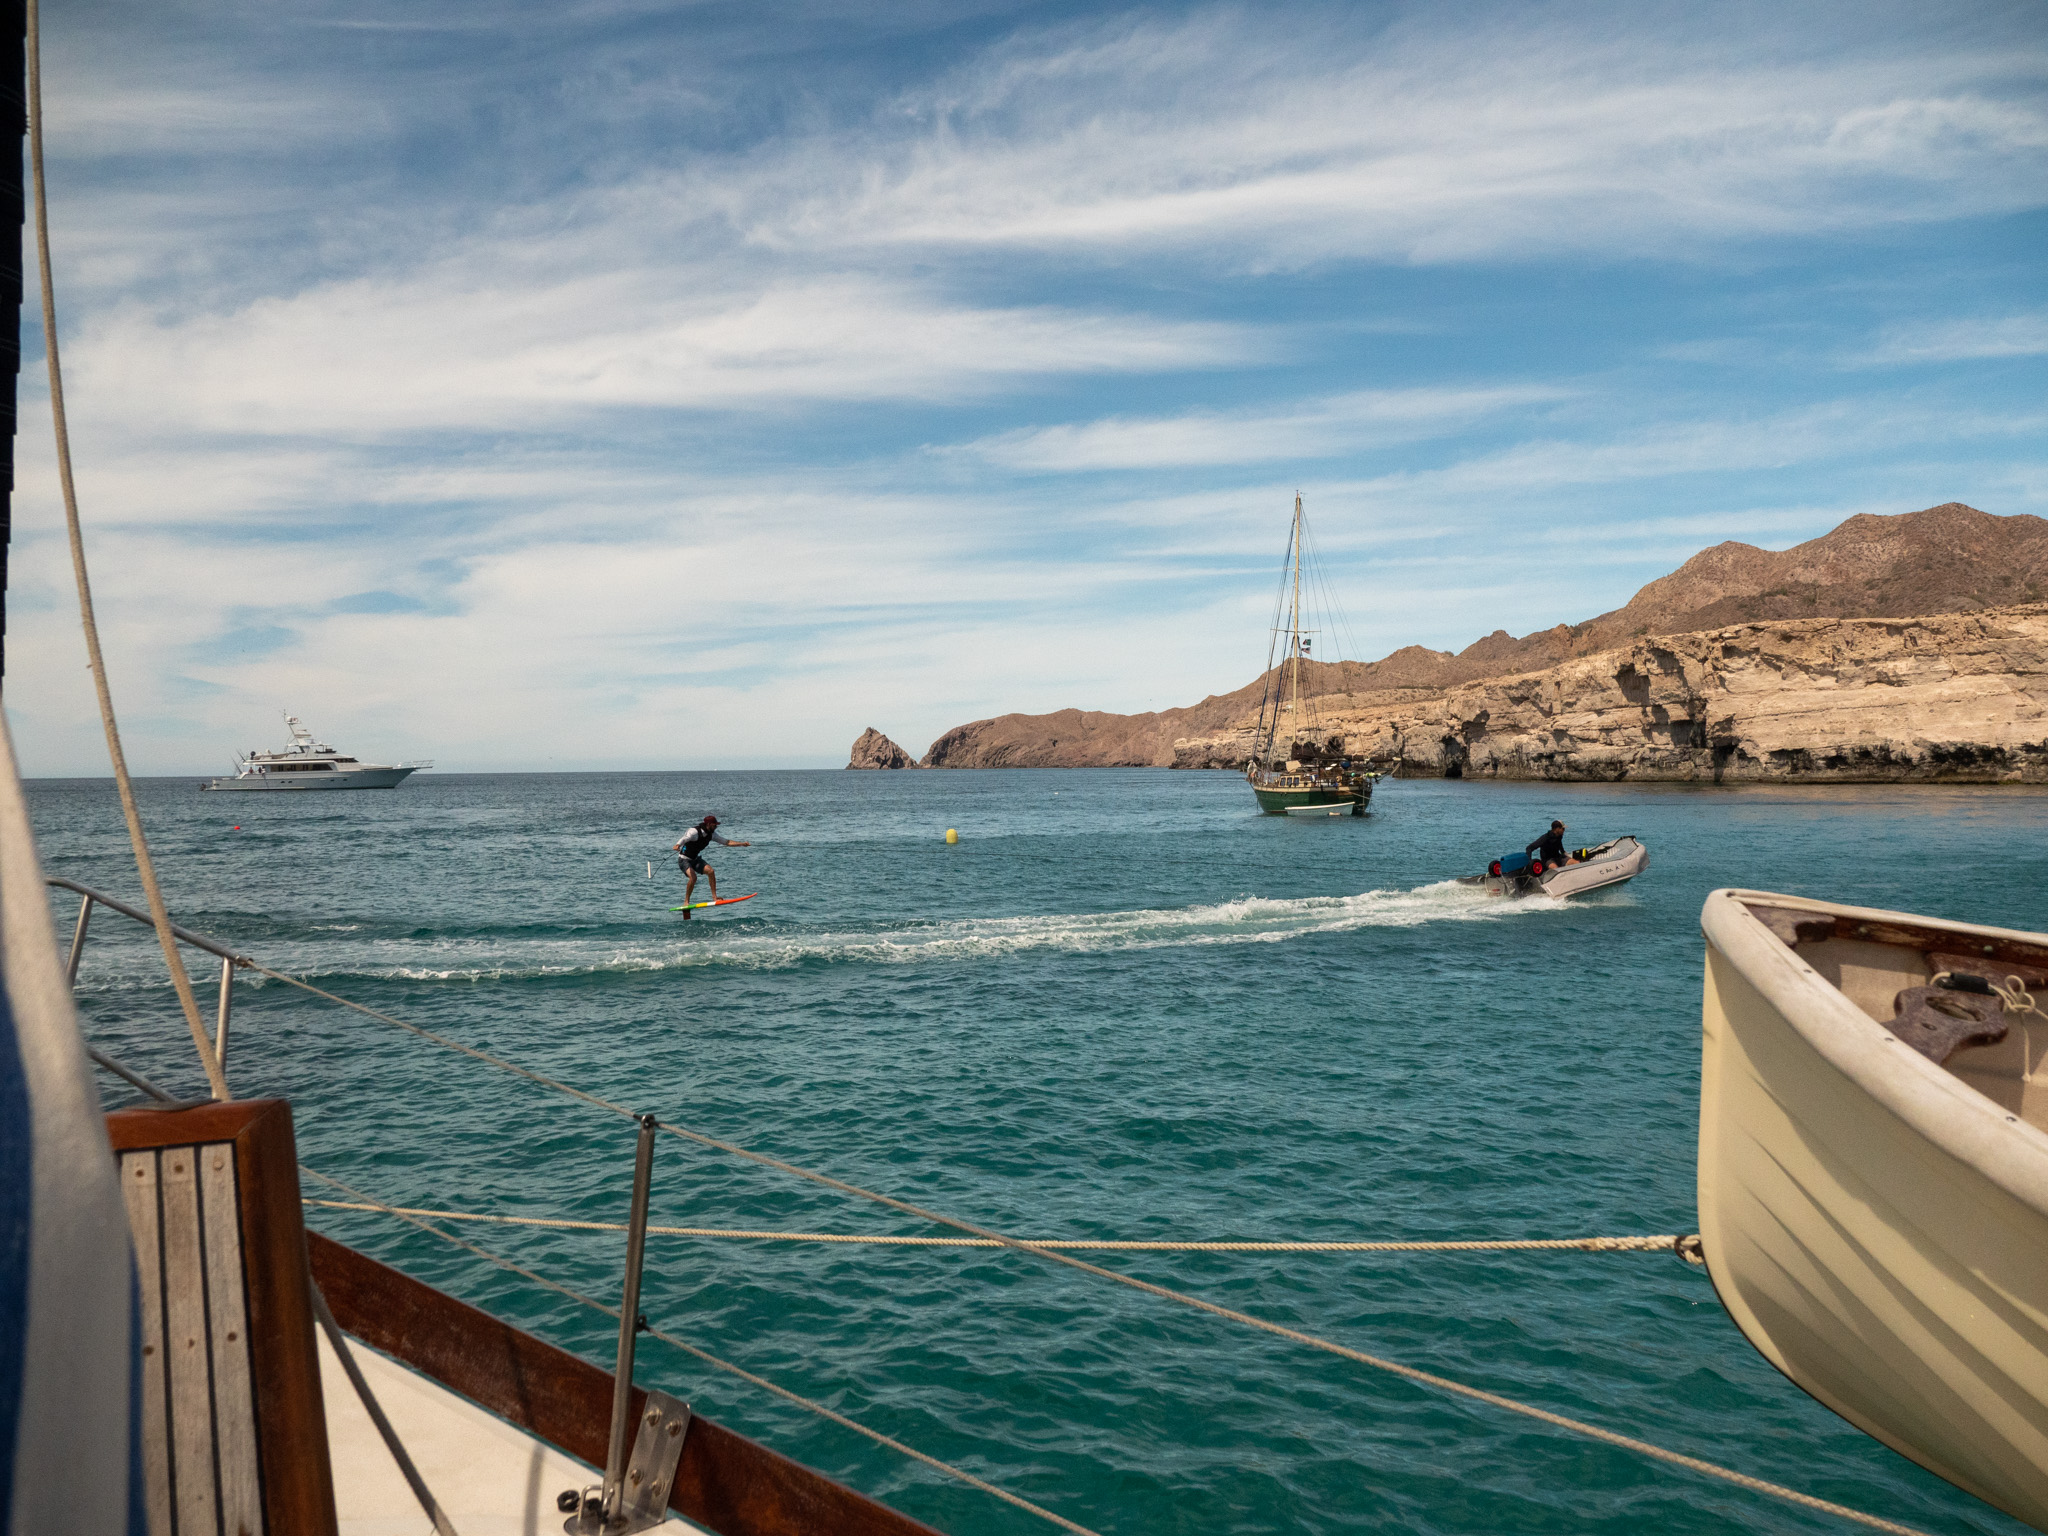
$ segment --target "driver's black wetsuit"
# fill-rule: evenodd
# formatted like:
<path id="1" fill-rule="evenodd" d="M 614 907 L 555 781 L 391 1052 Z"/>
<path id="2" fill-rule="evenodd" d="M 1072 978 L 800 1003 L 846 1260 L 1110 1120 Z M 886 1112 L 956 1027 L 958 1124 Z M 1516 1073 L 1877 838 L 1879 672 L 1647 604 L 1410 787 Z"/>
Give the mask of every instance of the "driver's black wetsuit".
<path id="1" fill-rule="evenodd" d="M 1538 858 L 1549 868 L 1568 862 L 1568 855 L 1564 845 L 1563 832 L 1553 829 L 1547 831 L 1538 839 L 1527 846 L 1525 852 Z"/>

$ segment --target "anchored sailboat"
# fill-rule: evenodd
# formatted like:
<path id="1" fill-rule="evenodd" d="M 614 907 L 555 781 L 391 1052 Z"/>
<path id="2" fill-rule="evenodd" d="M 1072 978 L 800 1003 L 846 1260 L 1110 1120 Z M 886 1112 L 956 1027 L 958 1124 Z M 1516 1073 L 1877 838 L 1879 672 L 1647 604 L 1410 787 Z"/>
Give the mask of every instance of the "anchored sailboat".
<path id="1" fill-rule="evenodd" d="M 1312 598 L 1322 585 L 1309 550 L 1309 536 L 1301 495 L 1297 493 L 1271 638 L 1254 753 L 1244 770 L 1263 812 L 1296 816 L 1363 815 L 1379 775 L 1352 762 L 1345 750 L 1343 736 L 1326 731 L 1316 709 L 1312 670 L 1315 629 L 1304 626 L 1304 577 Z"/>

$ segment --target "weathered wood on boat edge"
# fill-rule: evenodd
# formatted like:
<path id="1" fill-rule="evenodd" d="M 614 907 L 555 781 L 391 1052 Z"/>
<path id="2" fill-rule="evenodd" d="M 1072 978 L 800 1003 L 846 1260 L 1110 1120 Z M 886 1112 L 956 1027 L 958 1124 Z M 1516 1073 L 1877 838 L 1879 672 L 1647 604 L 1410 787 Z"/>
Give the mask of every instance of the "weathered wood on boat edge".
<path id="1" fill-rule="evenodd" d="M 307 1234 L 313 1274 L 343 1330 L 584 1462 L 601 1467 L 607 1453 L 613 1374 L 316 1232 Z M 940 1536 L 928 1527 L 703 1416 L 693 1416 L 670 1497 L 671 1510 L 724 1536 L 803 1536 L 828 1531 L 843 1536 Z M 642 1410 L 646 1393 L 635 1387 L 632 1398 L 635 1416 Z"/>
<path id="2" fill-rule="evenodd" d="M 334 1502 L 312 1310 L 304 1277 L 305 1253 L 292 1112 L 283 1100 L 240 1100 L 169 1112 L 143 1107 L 112 1112 L 105 1119 L 114 1154 L 157 1148 L 199 1147 L 231 1142 L 246 1291 L 246 1323 L 266 1531 L 294 1536 L 330 1536 L 335 1529 Z"/>

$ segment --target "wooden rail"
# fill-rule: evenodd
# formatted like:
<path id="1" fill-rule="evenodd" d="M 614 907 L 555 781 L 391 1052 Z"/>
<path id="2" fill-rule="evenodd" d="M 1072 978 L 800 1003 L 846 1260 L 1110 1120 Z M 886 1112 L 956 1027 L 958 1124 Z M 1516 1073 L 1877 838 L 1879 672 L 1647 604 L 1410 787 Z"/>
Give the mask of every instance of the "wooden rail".
<path id="1" fill-rule="evenodd" d="M 115 1112 L 106 1117 L 139 1261 L 144 1498 L 152 1532 L 191 1536 L 224 1530 L 259 1536 L 333 1536 L 335 1517 L 324 1409 L 305 1268 L 303 1231 L 291 1111 L 282 1100 L 244 1100 L 170 1112 L 142 1109 Z"/>
<path id="2" fill-rule="evenodd" d="M 313 1275 L 343 1330 L 587 1464 L 601 1467 L 606 1459 L 614 1376 L 609 1372 L 316 1232 L 308 1236 Z M 677 1514 L 724 1536 L 940 1536 L 936 1531 L 699 1414 L 692 1417 L 669 1503 Z M 646 1394 L 636 1387 L 632 1394 L 632 1415 L 640 1414 Z"/>

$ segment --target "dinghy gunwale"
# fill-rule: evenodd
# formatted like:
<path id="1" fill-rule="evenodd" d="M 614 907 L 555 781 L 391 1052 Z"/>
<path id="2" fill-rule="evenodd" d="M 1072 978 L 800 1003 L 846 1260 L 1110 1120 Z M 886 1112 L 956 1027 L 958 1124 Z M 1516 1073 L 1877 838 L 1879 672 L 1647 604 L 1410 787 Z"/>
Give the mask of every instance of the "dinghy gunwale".
<path id="1" fill-rule="evenodd" d="M 1820 913 L 1863 923 L 1895 924 L 1993 941 L 2037 946 L 2048 942 L 2043 935 L 1824 901 L 1740 888 L 1723 888 L 1710 893 L 1701 913 L 1704 936 L 1822 1058 L 1879 1104 L 1933 1144 L 2033 1209 L 2048 1213 L 2048 1132 L 2017 1115 L 1908 1046 L 1862 1010 L 1746 909 L 1749 904 Z M 2016 1133 L 2021 1160 L 2013 1158 Z"/>
<path id="2" fill-rule="evenodd" d="M 1808 1395 L 1886 1445 L 2005 1512 L 2048 1530 L 2048 1287 L 2038 1255 L 2048 1249 L 2048 1134 L 1895 1036 L 1768 927 L 1750 906 L 1833 919 L 1859 941 L 1887 926 L 1905 930 L 1899 949 L 1936 935 L 2039 952 L 2041 935 L 1731 887 L 1709 895 L 1700 919 L 1708 942 L 1703 988 L 1697 1210 L 1709 1275 L 1728 1316 L 1765 1359 Z"/>

